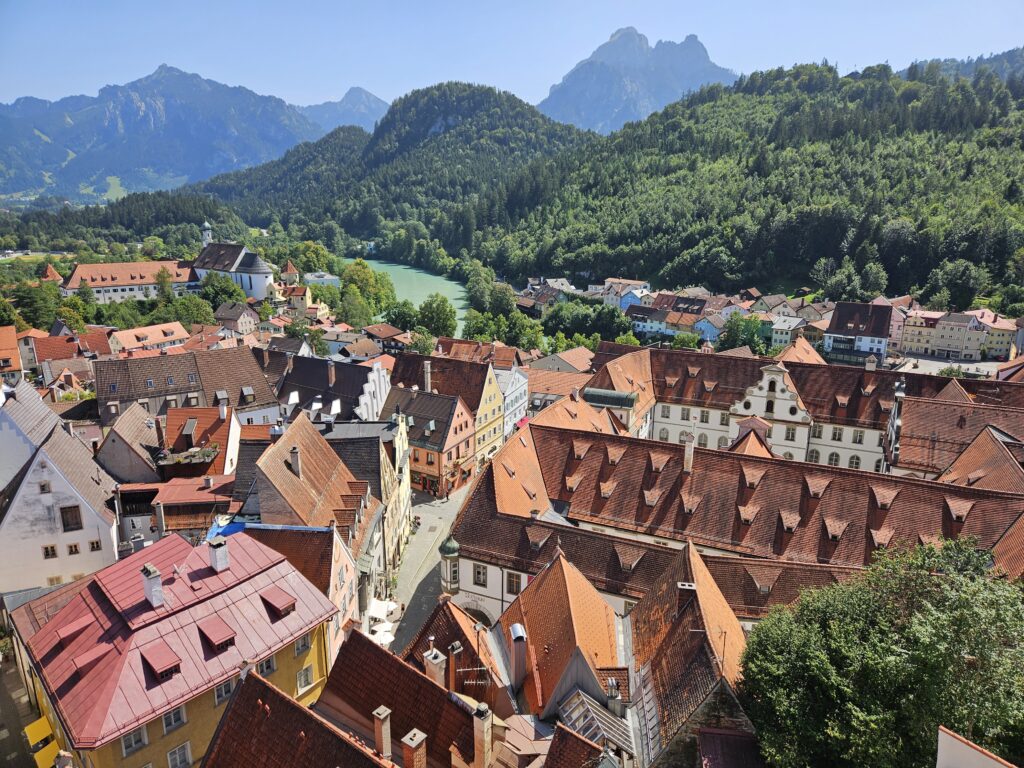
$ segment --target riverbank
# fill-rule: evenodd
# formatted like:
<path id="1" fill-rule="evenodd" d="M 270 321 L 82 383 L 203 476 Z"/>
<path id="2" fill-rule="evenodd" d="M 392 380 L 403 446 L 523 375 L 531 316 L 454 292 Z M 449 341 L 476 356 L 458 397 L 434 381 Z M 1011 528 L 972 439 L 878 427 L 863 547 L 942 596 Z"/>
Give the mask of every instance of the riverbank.
<path id="1" fill-rule="evenodd" d="M 469 307 L 468 295 L 464 286 L 453 280 L 407 265 L 363 256 L 364 260 L 375 270 L 388 274 L 392 281 L 398 300 L 410 300 L 417 308 L 431 293 L 441 293 L 456 307 L 458 322 L 457 334 L 461 329 L 464 316 Z"/>

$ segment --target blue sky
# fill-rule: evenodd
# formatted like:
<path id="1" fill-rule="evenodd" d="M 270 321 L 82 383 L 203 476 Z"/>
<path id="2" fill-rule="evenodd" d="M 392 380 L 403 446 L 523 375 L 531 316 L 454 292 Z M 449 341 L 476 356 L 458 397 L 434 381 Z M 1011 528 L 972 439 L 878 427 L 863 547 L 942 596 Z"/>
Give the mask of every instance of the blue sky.
<path id="1" fill-rule="evenodd" d="M 697 33 L 715 62 L 741 72 L 828 58 L 845 71 L 885 60 L 899 68 L 916 59 L 938 56 L 962 57 L 1000 51 L 1024 44 L 1024 2 L 1020 0 L 862 0 L 858 1 L 736 0 L 725 2 L 678 0 L 400 0 L 314 2 L 253 0 L 103 0 L 94 3 L 65 0 L 0 0 L 0 103 L 28 94 L 51 99 L 71 94 L 94 94 L 103 85 L 131 81 L 166 63 L 229 84 L 243 86 L 301 104 L 340 98 L 349 86 L 360 85 L 389 100 L 418 87 L 454 78 L 499 86 L 535 103 L 575 64 L 622 26 L 635 26 L 651 40 L 678 40 Z"/>

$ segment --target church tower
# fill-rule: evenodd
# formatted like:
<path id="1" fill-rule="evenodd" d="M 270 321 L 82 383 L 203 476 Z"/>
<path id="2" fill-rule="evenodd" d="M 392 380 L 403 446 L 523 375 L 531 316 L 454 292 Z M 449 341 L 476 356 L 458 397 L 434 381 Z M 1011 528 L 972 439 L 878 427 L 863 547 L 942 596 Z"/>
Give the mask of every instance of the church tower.
<path id="1" fill-rule="evenodd" d="M 202 228 L 202 245 L 204 249 L 213 242 L 212 228 L 208 221 L 204 221 Z"/>

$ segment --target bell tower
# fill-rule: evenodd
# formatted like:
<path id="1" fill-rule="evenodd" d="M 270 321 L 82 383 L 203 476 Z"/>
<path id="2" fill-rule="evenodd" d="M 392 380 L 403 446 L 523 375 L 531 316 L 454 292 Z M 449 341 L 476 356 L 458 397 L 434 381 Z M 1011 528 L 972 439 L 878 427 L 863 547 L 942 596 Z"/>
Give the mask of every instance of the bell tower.
<path id="1" fill-rule="evenodd" d="M 208 221 L 204 221 L 202 228 L 202 245 L 204 249 L 213 242 L 212 227 Z"/>
<path id="2" fill-rule="evenodd" d="M 459 557 L 460 547 L 456 540 L 449 534 L 439 547 L 439 551 L 441 555 L 441 569 L 442 589 L 445 594 L 454 595 L 459 592 Z"/>

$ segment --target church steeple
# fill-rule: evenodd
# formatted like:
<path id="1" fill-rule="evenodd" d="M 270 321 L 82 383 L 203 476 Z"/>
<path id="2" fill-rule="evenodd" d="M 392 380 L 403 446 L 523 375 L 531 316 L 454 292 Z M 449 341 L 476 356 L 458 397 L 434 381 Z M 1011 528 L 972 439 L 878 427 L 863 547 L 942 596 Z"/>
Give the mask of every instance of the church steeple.
<path id="1" fill-rule="evenodd" d="M 204 248 L 213 242 L 212 227 L 208 221 L 204 221 L 202 227 L 202 245 Z"/>

